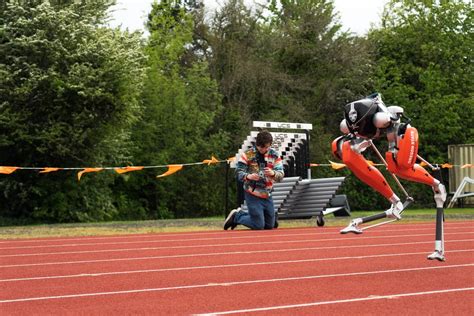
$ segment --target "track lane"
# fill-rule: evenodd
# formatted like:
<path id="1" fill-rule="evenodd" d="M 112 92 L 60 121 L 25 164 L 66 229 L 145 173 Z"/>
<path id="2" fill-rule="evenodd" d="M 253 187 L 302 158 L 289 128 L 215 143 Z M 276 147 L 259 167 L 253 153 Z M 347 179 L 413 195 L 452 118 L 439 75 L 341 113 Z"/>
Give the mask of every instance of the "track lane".
<path id="1" fill-rule="evenodd" d="M 235 310 L 266 306 L 304 304 L 309 302 L 320 301 L 342 300 L 362 297 L 390 295 L 394 293 L 422 292 L 455 288 L 466 288 L 464 275 L 473 275 L 474 269 L 473 264 L 464 267 L 455 265 L 430 267 L 410 266 L 402 269 L 390 270 L 386 269 L 382 270 L 368 269 L 358 272 L 347 272 L 339 274 L 316 274 L 310 276 L 274 279 L 255 278 L 250 280 L 219 283 L 205 283 L 163 288 L 151 288 L 143 287 L 135 291 L 90 293 L 85 296 L 76 297 L 72 296 L 46 297 L 36 300 L 0 303 L 2 309 L 8 313 L 13 312 L 20 306 L 25 311 L 34 311 L 41 314 L 57 311 L 69 306 L 69 313 L 104 313 L 108 312 L 139 309 L 143 313 L 155 313 L 184 314 L 205 313 L 211 311 Z M 412 280 L 408 284 L 406 280 Z"/>
<path id="2" fill-rule="evenodd" d="M 181 242 L 171 243 L 158 246 L 154 245 L 142 247 L 137 246 L 124 248 L 117 247 L 82 250 L 75 249 L 71 251 L 65 251 L 62 249 L 55 251 L 45 252 L 41 250 L 34 252 L 26 250 L 22 252 L 10 253 L 7 251 L 0 252 L 0 266 L 11 264 L 18 264 L 32 262 L 47 262 L 53 260 L 61 261 L 61 258 L 67 257 L 73 260 L 89 254 L 102 258 L 122 257 L 125 255 L 131 256 L 144 251 L 158 251 L 163 254 L 162 251 L 168 251 L 169 254 L 175 254 L 182 251 L 186 253 L 190 251 L 202 252 L 206 249 L 213 249 L 210 251 L 222 252 L 222 249 L 226 249 L 239 247 L 243 248 L 250 247 L 258 249 L 270 245 L 278 247 L 287 247 L 290 245 L 310 247 L 315 247 L 316 244 L 320 244 L 340 245 L 349 241 L 354 245 L 366 243 L 368 239 L 389 243 L 395 240 L 413 240 L 417 241 L 425 238 L 434 239 L 434 235 L 430 233 L 415 233 L 413 234 L 396 234 L 384 235 L 366 234 L 357 236 L 353 235 L 344 235 L 332 234 L 323 238 L 311 238 L 299 235 L 294 238 L 288 237 L 284 239 L 276 238 L 269 239 L 265 238 L 254 237 L 250 240 L 243 241 L 239 239 L 223 239 L 215 241 L 182 244 Z M 454 236 L 474 236 L 474 229 L 459 229 L 459 231 L 445 231 L 446 240 Z M 262 232 L 260 236 L 265 235 Z"/>
<path id="3" fill-rule="evenodd" d="M 212 315 L 274 315 L 286 315 L 290 314 L 307 315 L 332 315 L 336 314 L 345 315 L 372 315 L 376 314 L 381 315 L 430 315 L 435 313 L 441 315 L 449 315 L 453 314 L 452 305 L 457 306 L 456 315 L 471 315 L 473 311 L 474 307 L 472 302 L 474 298 L 474 287 L 468 288 L 445 289 L 415 292 L 391 293 L 387 295 L 371 295 L 367 297 L 357 297 L 339 300 L 321 301 L 315 301 L 301 304 L 265 306 L 259 308 L 234 310 L 216 311 L 209 313 L 197 314 L 197 316 Z"/>
<path id="4" fill-rule="evenodd" d="M 23 240 L 8 240 L 0 241 L 0 253 L 8 254 L 10 250 L 41 249 L 47 250 L 64 248 L 68 250 L 77 249 L 82 250 L 88 247 L 96 249 L 101 249 L 101 245 L 108 249 L 112 246 L 129 245 L 146 245 L 176 243 L 196 242 L 201 241 L 205 243 L 209 241 L 224 240 L 230 239 L 243 241 L 254 238 L 269 239 L 277 238 L 281 239 L 290 238 L 299 238 L 304 239 L 307 237 L 331 238 L 334 234 L 339 235 L 339 230 L 343 227 L 328 227 L 318 228 L 291 228 L 267 231 L 255 231 L 246 229 L 231 231 L 220 231 L 174 234 L 160 234 L 138 235 L 106 237 L 92 237 L 61 239 L 63 238 L 42 240 L 43 239 Z M 376 236 L 380 234 L 382 235 L 396 233 L 422 232 L 433 233 L 435 228 L 434 224 L 404 225 L 397 224 L 386 228 L 385 230 L 378 228 L 371 229 L 369 233 Z M 468 222 L 458 222 L 444 225 L 446 230 L 474 229 L 474 223 Z"/>
<path id="5" fill-rule="evenodd" d="M 394 285 L 393 290 L 434 291 L 441 290 L 425 283 L 429 278 L 436 284 L 461 288 L 474 284 L 472 268 L 474 262 L 471 221 L 465 226 L 453 225 L 451 234 L 447 235 L 446 245 L 448 262 L 440 263 L 426 260 L 426 255 L 432 251 L 434 228 L 432 234 L 420 234 L 415 226 L 394 225 L 392 230 L 368 231 L 361 236 L 330 236 L 338 231 L 334 229 L 313 235 L 314 230 L 300 230 L 296 229 L 280 230 L 284 235 L 295 234 L 295 241 L 287 240 L 282 243 L 269 242 L 267 232 L 241 231 L 212 233 L 212 240 L 207 233 L 196 247 L 186 241 L 184 247 L 179 246 L 183 239 L 178 234 L 174 234 L 172 243 L 167 237 L 169 245 L 158 249 L 144 249 L 103 253 L 104 249 L 85 253 L 24 256 L 22 260 L 29 259 L 31 266 L 2 268 L 3 261 L 15 258 L 2 256 L 4 250 L 0 251 L 0 273 L 3 280 L 5 271 L 13 272 L 12 277 L 57 275 L 58 269 L 67 273 L 103 273 L 123 272 L 131 268 L 158 269 L 175 269 L 166 271 L 148 271 L 117 275 L 91 276 L 66 279 L 53 279 L 0 282 L 0 298 L 8 291 L 13 299 L 27 295 L 58 294 L 74 295 L 83 293 L 87 296 L 18 302 L 0 303 L 0 310 L 6 306 L 22 304 L 20 310 L 58 314 L 62 311 L 77 314 L 86 311 L 96 315 L 113 311 L 115 304 L 122 310 L 153 313 L 157 311 L 175 314 L 203 313 L 207 311 L 218 311 L 230 307 L 221 296 L 226 296 L 229 289 L 235 295 L 228 298 L 237 309 L 241 309 L 243 304 L 260 308 L 262 301 L 268 301 L 275 305 L 284 302 L 294 304 L 296 292 L 309 290 L 309 296 L 304 296 L 307 304 L 311 295 L 321 298 L 314 287 L 328 291 L 327 302 L 338 298 L 351 300 L 358 297 L 355 293 L 344 291 L 343 297 L 332 284 L 342 282 L 341 286 L 355 286 L 351 279 L 370 277 L 371 281 L 361 281 L 369 287 L 374 282 L 372 290 L 379 292 L 378 286 Z M 122 261 L 56 264 L 37 266 L 42 259 L 77 260 L 97 260 L 132 259 L 132 261 Z M 150 254 L 165 256 L 186 256 L 171 258 L 133 259 L 135 254 Z M 174 310 L 177 296 L 180 301 L 192 302 L 192 311 L 183 307 Z M 385 280 L 387 274 L 399 274 L 405 285 Z M 275 282 L 257 281 L 263 277 L 294 278 L 294 280 Z M 218 267 L 186 269 L 190 265 L 223 265 Z M 223 235 L 224 244 L 204 244 Z M 284 292 L 284 296 L 277 300 L 270 294 L 276 290 Z M 237 248 L 240 254 L 226 255 L 227 248 Z M 258 298 L 253 305 L 244 300 L 250 295 Z M 305 236 L 318 236 L 318 240 L 304 240 Z M 309 246 L 305 249 L 290 251 L 292 247 Z M 267 263 L 263 260 L 286 261 L 292 262 Z M 385 245 L 401 240 L 406 241 L 398 245 Z M 209 310 L 209 300 L 218 302 Z M 247 278 L 243 281 L 233 279 L 243 275 Z M 236 235 L 241 242 L 231 244 Z M 424 301 L 430 299 L 420 299 L 423 306 L 429 306 Z M 289 251 L 280 251 L 282 246 L 287 246 Z M 276 231 L 271 231 L 274 238 L 278 239 Z M 71 306 L 71 302 L 77 302 L 78 308 Z M 221 251 L 223 255 L 215 255 L 216 251 Z M 157 289 L 148 291 L 140 291 L 140 289 Z M 14 314 L 15 308 L 7 307 Z M 382 303 L 370 301 L 370 305 Z M 254 249 L 267 252 L 256 253 Z M 399 271 L 388 273 L 387 269 Z M 125 293 L 116 293 L 119 291 L 132 291 Z M 165 305 L 169 300 L 173 306 Z M 353 306 L 355 301 L 345 305 Z M 131 257 L 123 257 L 127 252 Z M 317 305 L 322 309 L 327 305 Z M 260 240 L 261 234 L 267 237 Z M 12 285 L 3 287 L 7 282 Z M 253 239 L 253 243 L 244 240 Z M 239 304 L 234 304 L 233 297 Z M 315 276 L 315 271 L 321 274 Z M 119 253 L 122 257 L 115 257 Z"/>
<path id="6" fill-rule="evenodd" d="M 243 249 L 242 251 L 231 249 L 218 253 L 210 252 L 170 255 L 129 258 L 121 258 L 130 260 L 114 260 L 110 259 L 100 260 L 84 260 L 64 262 L 50 262 L 51 264 L 30 263 L 32 265 L 12 265 L 0 266 L 0 284 L 9 279 L 61 276 L 88 274 L 113 273 L 126 273 L 126 271 L 136 271 L 160 268 L 164 269 L 200 265 L 219 265 L 229 263 L 237 264 L 250 262 L 288 260 L 317 260 L 330 262 L 333 258 L 356 257 L 366 255 L 379 255 L 416 252 L 429 254 L 433 246 L 433 241 L 424 241 L 422 242 L 407 242 L 386 244 L 345 245 L 302 248 L 268 248 L 257 250 Z M 474 239 L 446 241 L 448 259 L 451 252 L 457 249 L 474 249 Z"/>
<path id="7" fill-rule="evenodd" d="M 202 283 L 220 283 L 233 282 L 236 275 L 245 275 L 245 278 L 252 279 L 264 277 L 271 278 L 301 277 L 310 274 L 314 271 L 325 274 L 341 273 L 345 271 L 358 272 L 363 271 L 368 267 L 375 269 L 400 269 L 409 264 L 424 267 L 433 267 L 438 263 L 426 260 L 426 251 L 417 252 L 363 255 L 341 256 L 335 250 L 334 257 L 327 260 L 322 259 L 320 253 L 314 253 L 312 258 L 305 259 L 295 258 L 291 259 L 279 257 L 271 259 L 262 257 L 245 260 L 223 261 L 224 263 L 215 262 L 204 264 L 198 260 L 185 265 L 177 262 L 164 267 L 157 264 L 156 269 L 136 270 L 132 272 L 105 274 L 95 274 L 91 271 L 85 275 L 78 275 L 71 278 L 49 278 L 0 282 L 4 293 L 0 297 L 1 299 L 10 299 L 26 295 L 30 297 L 39 296 L 43 294 L 50 296 L 61 295 L 61 293 L 108 292 L 116 290 L 124 290 L 137 288 L 137 285 L 147 287 L 164 287 Z M 467 250 L 451 251 L 449 264 L 465 264 L 474 263 L 474 250 Z M 125 267 L 116 267 L 116 270 L 125 270 Z"/>

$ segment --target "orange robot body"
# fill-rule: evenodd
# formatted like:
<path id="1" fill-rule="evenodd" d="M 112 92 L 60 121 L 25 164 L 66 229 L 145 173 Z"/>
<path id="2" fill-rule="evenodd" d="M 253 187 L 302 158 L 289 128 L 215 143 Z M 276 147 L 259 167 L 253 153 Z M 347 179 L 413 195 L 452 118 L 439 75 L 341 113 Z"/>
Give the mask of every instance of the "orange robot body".
<path id="1" fill-rule="evenodd" d="M 367 184 L 388 199 L 393 196 L 393 191 L 388 184 L 386 180 L 380 171 L 375 167 L 370 165 L 368 161 L 359 153 L 353 151 L 351 147 L 351 143 L 348 141 L 342 145 L 342 153 L 343 161 L 350 170 L 361 180 Z"/>
<path id="2" fill-rule="evenodd" d="M 345 105 L 344 118 L 340 125 L 341 132 L 346 135 L 336 138 L 332 143 L 332 151 L 335 156 L 343 161 L 350 170 L 362 181 L 371 187 L 391 202 L 391 207 L 384 212 L 352 220 L 350 224 L 339 232 L 343 234 L 350 233 L 362 234 L 363 230 L 396 220 L 400 220 L 402 212 L 413 200 L 404 189 L 397 177 L 431 186 L 434 192 L 434 198 L 437 206 L 435 252 L 427 257 L 431 260 L 444 261 L 443 222 L 443 206 L 446 199 L 446 190 L 443 184 L 432 176 L 421 166 L 417 164 L 419 139 L 417 129 L 406 123 L 400 123 L 403 116 L 403 108 L 396 106 L 386 107 L 382 101 L 379 94 L 374 94 L 366 98 Z M 380 171 L 369 163 L 361 153 L 368 147 L 372 148 L 383 162 L 406 196 L 406 200 L 403 204 L 400 199 L 393 191 Z M 384 159 L 371 140 L 378 138 L 384 133 L 388 139 L 388 148 Z M 358 225 L 381 219 L 386 217 L 393 218 L 385 222 L 362 228 Z"/>
<path id="3" fill-rule="evenodd" d="M 418 131 L 413 127 L 407 127 L 404 134 L 401 137 L 398 143 L 397 162 L 400 167 L 405 168 L 411 168 L 415 164 L 418 151 Z"/>
<path id="4" fill-rule="evenodd" d="M 399 107 L 395 107 L 395 113 L 391 113 L 378 96 L 372 99 L 368 98 L 348 104 L 345 108 L 345 118 L 341 123 L 341 131 L 348 135 L 336 138 L 332 144 L 332 151 L 335 156 L 343 161 L 350 170 L 360 179 L 393 203 L 395 194 L 388 184 L 382 173 L 368 163 L 362 154 L 366 147 L 360 145 L 369 139 L 374 139 L 386 132 L 390 147 L 386 153 L 387 169 L 392 173 L 404 179 L 432 186 L 436 185 L 437 180 L 432 177 L 425 169 L 416 163 L 418 152 L 419 137 L 417 129 L 409 125 L 400 123 L 400 114 L 404 111 Z"/>

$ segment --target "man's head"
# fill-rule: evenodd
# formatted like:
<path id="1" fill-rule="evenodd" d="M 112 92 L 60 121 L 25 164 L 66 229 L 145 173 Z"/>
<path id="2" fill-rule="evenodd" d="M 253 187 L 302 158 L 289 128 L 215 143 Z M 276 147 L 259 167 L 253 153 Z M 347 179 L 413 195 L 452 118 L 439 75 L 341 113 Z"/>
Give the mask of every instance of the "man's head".
<path id="1" fill-rule="evenodd" d="M 258 150 L 261 154 L 265 154 L 269 149 L 272 145 L 273 139 L 272 134 L 265 130 L 258 133 L 256 139 L 256 145 Z"/>

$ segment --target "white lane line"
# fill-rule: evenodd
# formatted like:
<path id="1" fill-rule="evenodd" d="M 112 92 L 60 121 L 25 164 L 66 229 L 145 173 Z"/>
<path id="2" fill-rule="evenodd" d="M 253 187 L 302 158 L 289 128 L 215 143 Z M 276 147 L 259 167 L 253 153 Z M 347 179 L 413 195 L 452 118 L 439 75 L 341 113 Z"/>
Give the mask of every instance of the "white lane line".
<path id="1" fill-rule="evenodd" d="M 215 312 L 200 314 L 196 314 L 196 316 L 215 315 L 222 315 L 244 313 L 260 312 L 267 311 L 276 310 L 297 308 L 306 307 L 310 307 L 322 305 L 349 303 L 357 302 L 378 300 L 385 299 L 391 299 L 395 298 L 426 295 L 441 294 L 457 292 L 470 291 L 474 290 L 474 287 L 465 288 L 447 289 L 418 292 L 402 293 L 385 295 L 364 297 L 348 299 L 328 301 L 323 301 L 299 304 L 274 306 L 258 308 L 248 309 L 235 310 L 219 312 Z"/>
<path id="2" fill-rule="evenodd" d="M 275 244 L 301 243 L 310 242 L 315 242 L 322 243 L 330 241 L 337 241 L 341 242 L 351 240 L 383 239 L 396 239 L 408 237 L 423 237 L 428 236 L 433 237 L 433 233 L 427 234 L 392 235 L 386 236 L 368 236 L 342 237 L 327 239 L 314 239 L 296 240 L 274 241 L 254 242 L 246 243 L 242 242 L 236 243 L 212 244 L 187 245 L 185 246 L 166 246 L 154 247 L 132 248 L 107 249 L 95 250 L 73 251 L 57 252 L 35 253 L 26 253 L 6 255 L 0 255 L 0 258 L 19 257 L 37 256 L 60 255 L 95 253 L 118 252 L 131 251 L 154 250 L 177 249 L 203 248 L 212 247 L 222 247 L 241 246 Z M 474 232 L 461 232 L 449 233 L 445 232 L 444 236 L 451 235 L 459 235 L 474 234 Z"/>
<path id="3" fill-rule="evenodd" d="M 289 233 L 292 229 L 281 230 L 276 233 L 272 231 L 269 233 L 265 232 L 265 235 L 249 230 L 249 235 L 242 236 L 243 232 L 239 230 L 240 234 L 236 235 L 236 231 L 229 233 L 235 233 L 231 235 L 231 234 L 221 231 L 217 233 L 184 234 L 166 235 L 164 234 L 160 236 L 159 234 L 149 235 L 143 235 L 143 237 L 150 238 L 171 237 L 176 236 L 178 237 L 210 235 L 218 235 L 219 239 L 223 239 L 222 236 L 228 234 L 224 239 L 246 239 L 258 237 L 265 238 L 286 237 L 312 235 L 328 235 L 338 233 L 341 227 L 335 227 L 329 231 L 321 232 L 314 232 L 315 228 L 305 229 L 294 229 L 300 233 Z M 116 241 L 92 243 L 75 243 L 57 244 L 35 245 L 24 246 L 6 247 L 0 248 L 0 250 L 23 249 L 28 249 L 54 247 L 70 247 L 87 246 L 127 244 L 143 243 L 164 242 L 201 241 L 212 240 L 216 237 L 209 237 L 207 238 L 166 239 L 147 240 L 125 241 Z M 109 240 L 112 238 L 102 237 L 89 238 L 85 237 L 83 238 L 43 240 L 36 240 L 30 241 L 26 240 L 16 241 L 0 241 L 0 244 L 8 244 L 32 242 L 50 242 L 65 241 L 69 242 L 74 241 L 103 240 Z M 430 230 L 433 228 L 420 228 L 421 225 L 411 228 L 405 227 L 409 225 L 403 225 L 403 228 L 397 229 L 385 229 L 384 232 L 400 232 L 416 230 L 417 231 Z M 465 226 L 449 226 L 453 229 L 470 229 L 474 228 L 474 220 L 473 225 Z M 121 239 L 128 239 L 141 236 L 133 235 L 131 237 L 123 236 L 113 238 Z M 434 224 L 426 224 L 423 226 L 434 226 Z M 282 230 L 285 234 L 281 234 Z M 307 231 L 310 233 L 303 233 Z"/>
<path id="4" fill-rule="evenodd" d="M 169 233 L 165 232 L 158 232 L 138 234 L 132 234 L 96 236 L 90 236 L 63 238 L 49 237 L 34 239 L 27 239 L 29 238 L 20 239 L 0 240 L 0 244 L 25 243 L 58 242 L 84 241 L 103 240 L 128 239 L 137 238 L 143 239 L 165 237 L 163 238 L 172 237 L 180 237 L 211 236 L 222 236 L 222 234 L 235 235 L 244 233 L 255 234 L 261 233 L 261 231 L 251 230 L 242 231 L 238 230 L 225 232 L 221 230 L 207 231 Z M 282 231 L 288 232 L 289 231 L 314 231 L 316 227 L 299 227 L 297 228 L 284 228 L 273 231 L 265 231 L 265 233 L 276 233 Z M 331 227 L 336 231 L 338 227 Z M 460 221 L 455 224 L 462 224 Z"/>
<path id="5" fill-rule="evenodd" d="M 217 269 L 241 267 L 246 267 L 268 265 L 295 264 L 313 262 L 329 261 L 365 259 L 408 256 L 428 254 L 425 252 L 412 252 L 410 253 L 380 254 L 373 255 L 349 256 L 322 258 L 315 258 L 295 260 L 269 261 L 263 261 L 246 263 L 226 264 L 199 266 L 177 267 L 170 268 L 150 269 L 138 270 L 120 271 L 87 273 L 67 275 L 47 276 L 7 279 L 1 279 L 0 283 L 5 282 L 30 281 L 43 280 L 72 278 L 95 277 L 133 274 L 152 273 L 167 272 L 193 270 L 213 269 Z M 461 250 L 453 250 L 449 253 L 455 253 L 474 252 L 474 249 L 465 249 Z"/>
<path id="6" fill-rule="evenodd" d="M 397 273 L 445 269 L 452 269 L 473 267 L 474 263 L 472 264 L 466 264 L 448 265 L 424 267 L 398 269 L 357 272 L 334 274 L 317 275 L 269 279 L 263 279 L 218 283 L 201 284 L 156 288 L 137 289 L 117 291 L 85 293 L 64 295 L 37 297 L 31 297 L 11 299 L 0 300 L 0 304 L 33 301 L 74 298 L 113 295 L 137 293 L 155 292 L 188 289 L 205 288 L 225 286 L 234 286 L 254 284 L 272 283 L 319 279 L 324 278 L 335 278 L 340 277 L 363 276 L 390 273 Z"/>
<path id="7" fill-rule="evenodd" d="M 138 244 L 143 243 L 160 243 L 183 242 L 210 241 L 217 239 L 214 237 L 212 238 L 205 238 L 183 239 L 162 239 L 142 241 L 135 241 L 115 242 L 93 243 L 80 243 L 68 244 L 46 245 L 31 246 L 13 247 L 8 247 L 0 248 L 0 250 L 27 249 L 47 248 L 72 247 L 89 246 L 112 245 Z M 303 236 L 312 236 L 331 235 L 336 232 L 313 233 L 284 234 L 276 235 L 262 235 L 257 237 L 265 239 L 270 238 L 275 238 Z M 218 238 L 221 240 L 225 240 L 232 239 L 230 240 L 241 239 L 253 239 L 257 236 L 235 236 L 231 237 L 227 236 L 223 238 Z M 221 237 L 224 235 L 222 233 Z"/>
<path id="8" fill-rule="evenodd" d="M 24 246 L 6 247 L 0 248 L 0 250 L 32 249 L 45 248 L 75 247 L 89 246 L 112 245 L 141 244 L 139 243 L 160 243 L 183 242 L 188 242 L 205 241 L 214 240 L 217 238 L 211 238 L 178 239 L 163 239 L 140 241 L 103 242 L 97 243 L 78 243 L 58 244 L 38 245 Z M 326 232 L 315 232 L 309 233 L 275 234 L 258 235 L 259 238 L 266 239 L 270 239 L 286 237 L 311 236 L 333 235 L 339 232 L 339 230 Z M 413 228 L 410 229 L 384 230 L 384 233 L 399 232 L 411 231 L 416 230 L 417 232 L 424 231 L 433 230 L 429 228 Z M 220 240 L 250 239 L 254 239 L 256 235 L 248 236 L 227 236 L 222 239 L 222 233 Z M 465 227 L 465 229 L 474 229 L 474 227 Z"/>
<path id="9" fill-rule="evenodd" d="M 183 258 L 192 257 L 219 256 L 226 255 L 259 254 L 267 253 L 288 252 L 313 251 L 314 250 L 329 250 L 342 248 L 347 249 L 367 248 L 376 247 L 388 247 L 410 245 L 433 244 L 433 241 L 424 241 L 422 242 L 411 242 L 383 244 L 367 244 L 346 246 L 348 245 L 313 247 L 293 248 L 258 250 L 223 252 L 199 253 L 191 254 L 169 255 L 155 256 L 137 257 L 115 258 L 105 259 L 87 260 L 55 262 L 34 263 L 3 265 L 0 268 L 11 268 L 40 266 L 61 265 L 97 263 L 110 262 L 127 261 L 150 260 Z M 445 243 L 474 242 L 474 239 L 463 239 L 459 240 L 451 240 L 445 241 Z"/>

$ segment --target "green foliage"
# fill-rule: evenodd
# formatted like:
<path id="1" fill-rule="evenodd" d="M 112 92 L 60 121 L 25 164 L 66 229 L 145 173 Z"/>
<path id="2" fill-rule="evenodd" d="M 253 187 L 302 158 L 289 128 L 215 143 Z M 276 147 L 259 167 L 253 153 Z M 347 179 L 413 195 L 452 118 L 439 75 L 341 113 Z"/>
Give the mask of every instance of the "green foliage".
<path id="1" fill-rule="evenodd" d="M 291 121 L 312 123 L 314 128 L 311 134 L 311 162 L 333 160 L 330 148 L 331 140 L 338 136 L 343 104 L 376 91 L 381 91 L 387 103 L 402 106 L 421 135 L 420 154 L 430 161 L 447 162 L 447 144 L 473 143 L 474 112 L 472 54 L 472 8 L 464 1 L 391 0 L 387 6 L 379 29 L 372 29 L 367 37 L 360 37 L 343 30 L 332 0 L 270 0 L 256 9 L 247 7 L 242 0 L 229 0 L 206 20 L 200 1 L 164 0 L 154 3 L 147 24 L 150 35 L 145 44 L 139 34 L 124 33 L 106 27 L 107 11 L 115 0 L 7 0 L 0 3 L 0 165 L 43 167 L 51 166 L 74 167 L 175 164 L 201 161 L 213 155 L 223 160 L 234 155 L 249 131 L 253 120 Z M 156 179 L 165 169 L 146 169 L 141 172 L 113 176 L 109 172 L 87 175 L 78 183 L 73 172 L 61 172 L 44 175 L 21 169 L 10 176 L 0 175 L 0 218 L 19 221 L 54 222 L 175 218 L 222 215 L 226 172 L 223 165 L 212 166 L 187 166 L 174 176 Z M 329 168 L 314 168 L 313 177 L 347 176 L 342 192 L 348 195 L 353 209 L 380 209 L 388 203 L 384 199 L 346 170 L 335 171 Z M 433 205 L 429 186 L 403 182 L 420 206 Z M 231 171 L 228 187 L 232 197 L 235 193 Z M 387 180 L 398 190 L 388 174 Z"/>
<path id="2" fill-rule="evenodd" d="M 330 141 L 338 131 L 342 110 L 342 105 L 356 96 L 367 93 L 368 88 L 371 84 L 370 75 L 372 67 L 368 46 L 366 41 L 341 31 L 341 27 L 336 18 L 332 1 L 317 0 L 269 2 L 262 10 L 266 10 L 265 14 L 258 10 L 254 13 L 238 0 L 232 0 L 227 2 L 212 20 L 210 41 L 212 48 L 211 70 L 213 75 L 218 81 L 223 95 L 224 115 L 222 121 L 227 131 L 231 131 L 235 137 L 234 146 L 238 147 L 248 131 L 242 126 L 250 126 L 252 120 L 263 120 L 305 122 L 312 123 L 315 128 L 312 139 L 312 158 L 318 161 L 328 158 Z"/>
<path id="3" fill-rule="evenodd" d="M 141 40 L 138 34 L 126 34 L 94 24 L 103 21 L 105 6 L 81 6 L 63 3 L 60 7 L 51 5 L 46 1 L 37 1 L 35 5 L 22 5 L 15 1 L 9 1 L 2 15 L 2 26 L 0 30 L 0 123 L 0 152 L 3 165 L 39 167 L 52 166 L 69 167 L 107 165 L 119 163 L 128 157 L 130 126 L 137 121 L 141 111 L 139 101 L 143 80 L 145 58 L 141 50 Z M 107 186 L 112 180 L 98 177 L 78 186 L 73 173 L 58 178 L 38 176 L 29 172 L 0 178 L 2 212 L 15 217 L 27 216 L 38 220 L 81 221 L 104 220 L 112 217 L 113 211 L 111 193 Z"/>
<path id="4" fill-rule="evenodd" d="M 197 58 L 190 58 L 193 43 L 194 25 L 193 14 L 180 5 L 179 1 L 164 1 L 154 4 L 147 25 L 151 34 L 146 49 L 148 57 L 147 78 L 143 95 L 144 112 L 140 121 L 135 124 L 132 136 L 135 144 L 134 153 L 134 163 L 140 165 L 150 165 L 194 162 L 209 159 L 211 154 L 226 158 L 222 149 L 227 144 L 228 135 L 218 130 L 212 133 L 211 129 L 215 118 L 221 110 L 221 97 L 217 89 L 217 83 L 210 78 L 207 63 Z M 123 187 L 126 191 L 130 199 L 138 200 L 146 212 L 148 218 L 161 218 L 209 215 L 222 213 L 223 183 L 215 179 L 224 179 L 220 167 L 188 166 L 177 175 L 156 180 L 156 175 L 165 171 L 155 171 L 129 179 Z"/>
<path id="5" fill-rule="evenodd" d="M 419 130 L 421 142 L 420 151 L 425 158 L 432 161 L 443 162 L 447 161 L 447 146 L 451 144 L 473 143 L 474 139 L 474 91 L 473 66 L 471 57 L 474 46 L 472 27 L 473 11 L 471 5 L 462 0 L 450 1 L 391 1 L 384 12 L 382 28 L 371 32 L 369 37 L 376 47 L 377 75 L 377 88 L 390 103 L 399 105 L 405 108 L 405 113 L 413 120 L 412 124 Z"/>

